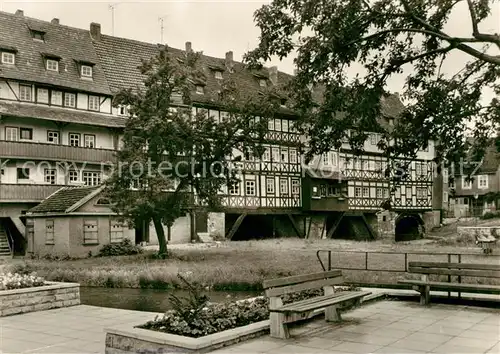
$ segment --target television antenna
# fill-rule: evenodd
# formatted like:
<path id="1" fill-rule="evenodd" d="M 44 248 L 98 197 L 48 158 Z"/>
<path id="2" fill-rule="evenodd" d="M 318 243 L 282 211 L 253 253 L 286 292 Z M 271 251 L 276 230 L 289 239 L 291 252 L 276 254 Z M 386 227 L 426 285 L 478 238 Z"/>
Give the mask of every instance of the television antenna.
<path id="1" fill-rule="evenodd" d="M 116 7 L 117 6 L 122 3 L 113 3 L 108 5 L 108 9 L 111 10 L 112 16 L 112 34 L 114 37 L 114 11 Z"/>
<path id="2" fill-rule="evenodd" d="M 163 44 L 164 44 L 163 40 L 164 26 L 164 21 L 167 16 L 168 18 L 168 15 L 165 15 L 161 17 L 158 17 L 158 21 L 160 22 L 161 34 L 161 39 L 160 43 Z"/>

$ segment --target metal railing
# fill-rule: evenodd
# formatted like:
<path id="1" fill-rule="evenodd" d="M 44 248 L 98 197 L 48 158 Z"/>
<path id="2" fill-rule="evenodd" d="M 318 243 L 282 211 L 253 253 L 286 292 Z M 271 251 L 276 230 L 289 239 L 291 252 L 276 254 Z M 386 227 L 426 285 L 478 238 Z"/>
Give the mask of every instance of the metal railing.
<path id="1" fill-rule="evenodd" d="M 7 237 L 10 241 L 11 242 L 8 242 L 8 244 L 10 251 L 12 259 L 14 256 L 14 252 L 15 248 L 14 239 L 11 234 L 8 228 L 4 227 L 4 229 L 7 235 Z"/>
<path id="2" fill-rule="evenodd" d="M 360 271 L 390 273 L 408 273 L 408 262 L 417 261 L 426 261 L 421 258 L 427 259 L 427 261 L 438 261 L 436 258 L 443 262 L 451 263 L 453 262 L 462 263 L 464 259 L 471 258 L 477 258 L 486 259 L 482 253 L 435 252 L 421 252 L 417 251 L 411 252 L 371 251 L 360 251 L 326 250 L 322 249 L 316 252 L 317 259 L 324 272 L 334 269 L 353 271 Z M 359 284 L 381 286 L 389 288 L 400 288 L 403 286 L 393 283 L 382 283 L 348 282 L 354 284 Z M 500 255 L 488 255 L 487 258 L 495 257 L 499 258 L 500 263 Z M 452 276 L 448 274 L 447 278 L 448 282 L 452 282 Z M 348 261 L 344 260 L 347 255 L 351 259 Z M 457 280 L 459 283 L 463 280 L 458 276 Z M 339 257 L 334 257 L 334 254 L 339 254 Z M 451 292 L 448 292 L 448 297 L 451 297 Z M 459 299 L 462 293 L 458 292 Z M 381 267 L 381 265 L 386 265 L 386 267 Z M 350 263 L 356 263 L 352 266 Z M 408 286 L 403 287 L 408 288 Z"/>

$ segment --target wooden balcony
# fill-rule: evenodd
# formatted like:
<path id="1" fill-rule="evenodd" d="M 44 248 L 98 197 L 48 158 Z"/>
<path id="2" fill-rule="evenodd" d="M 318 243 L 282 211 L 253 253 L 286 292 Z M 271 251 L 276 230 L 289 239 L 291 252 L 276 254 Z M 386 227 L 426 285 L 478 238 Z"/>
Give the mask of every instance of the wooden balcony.
<path id="1" fill-rule="evenodd" d="M 64 186 L 62 185 L 52 185 L 30 184 L 6 184 L 0 183 L 0 202 L 5 202 L 9 203 L 16 202 L 27 202 L 36 203 L 40 202 Z"/>
<path id="2" fill-rule="evenodd" d="M 68 161 L 94 163 L 106 162 L 115 160 L 115 150 L 109 149 L 101 149 L 77 147 L 53 144 L 41 143 L 10 141 L 2 141 L 0 143 L 0 158 L 15 158 L 52 161 Z"/>

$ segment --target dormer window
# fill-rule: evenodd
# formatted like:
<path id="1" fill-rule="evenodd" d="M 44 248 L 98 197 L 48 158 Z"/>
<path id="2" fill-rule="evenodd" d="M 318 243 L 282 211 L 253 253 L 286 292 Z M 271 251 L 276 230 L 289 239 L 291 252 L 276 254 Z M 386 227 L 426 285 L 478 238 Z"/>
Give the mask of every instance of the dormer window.
<path id="1" fill-rule="evenodd" d="M 128 107 L 124 105 L 119 105 L 118 108 L 118 115 L 123 116 L 128 116 Z"/>
<path id="2" fill-rule="evenodd" d="M 2 52 L 1 55 L 1 62 L 4 64 L 9 64 L 14 65 L 15 63 L 15 54 L 10 52 Z"/>
<path id="3" fill-rule="evenodd" d="M 58 66 L 59 62 L 57 60 L 53 59 L 47 59 L 46 62 L 46 69 L 50 71 L 54 71 L 58 72 L 59 71 L 59 67 Z"/>
<path id="4" fill-rule="evenodd" d="M 82 65 L 81 68 L 81 76 L 83 77 L 87 77 L 92 78 L 92 67 L 87 65 Z"/>
<path id="5" fill-rule="evenodd" d="M 267 87 L 267 80 L 265 79 L 259 79 L 259 86 L 262 87 Z"/>
<path id="6" fill-rule="evenodd" d="M 215 78 L 219 80 L 222 80 L 223 79 L 222 72 L 220 71 L 215 71 L 214 74 Z"/>
<path id="7" fill-rule="evenodd" d="M 196 85 L 196 93 L 199 94 L 204 94 L 204 87 L 201 85 Z"/>
<path id="8" fill-rule="evenodd" d="M 40 41 L 44 42 L 44 38 L 45 32 L 36 30 L 31 30 L 31 33 L 33 40 Z"/>

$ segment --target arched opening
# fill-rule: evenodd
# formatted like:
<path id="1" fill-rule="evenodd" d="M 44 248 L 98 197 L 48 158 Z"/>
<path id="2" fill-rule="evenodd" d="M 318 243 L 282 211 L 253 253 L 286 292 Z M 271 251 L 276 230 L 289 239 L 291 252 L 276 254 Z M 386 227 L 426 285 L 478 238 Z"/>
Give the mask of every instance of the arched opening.
<path id="1" fill-rule="evenodd" d="M 395 237 L 395 241 L 407 241 L 419 239 L 423 237 L 423 232 L 424 228 L 422 218 L 418 215 L 402 215 L 396 222 Z"/>

